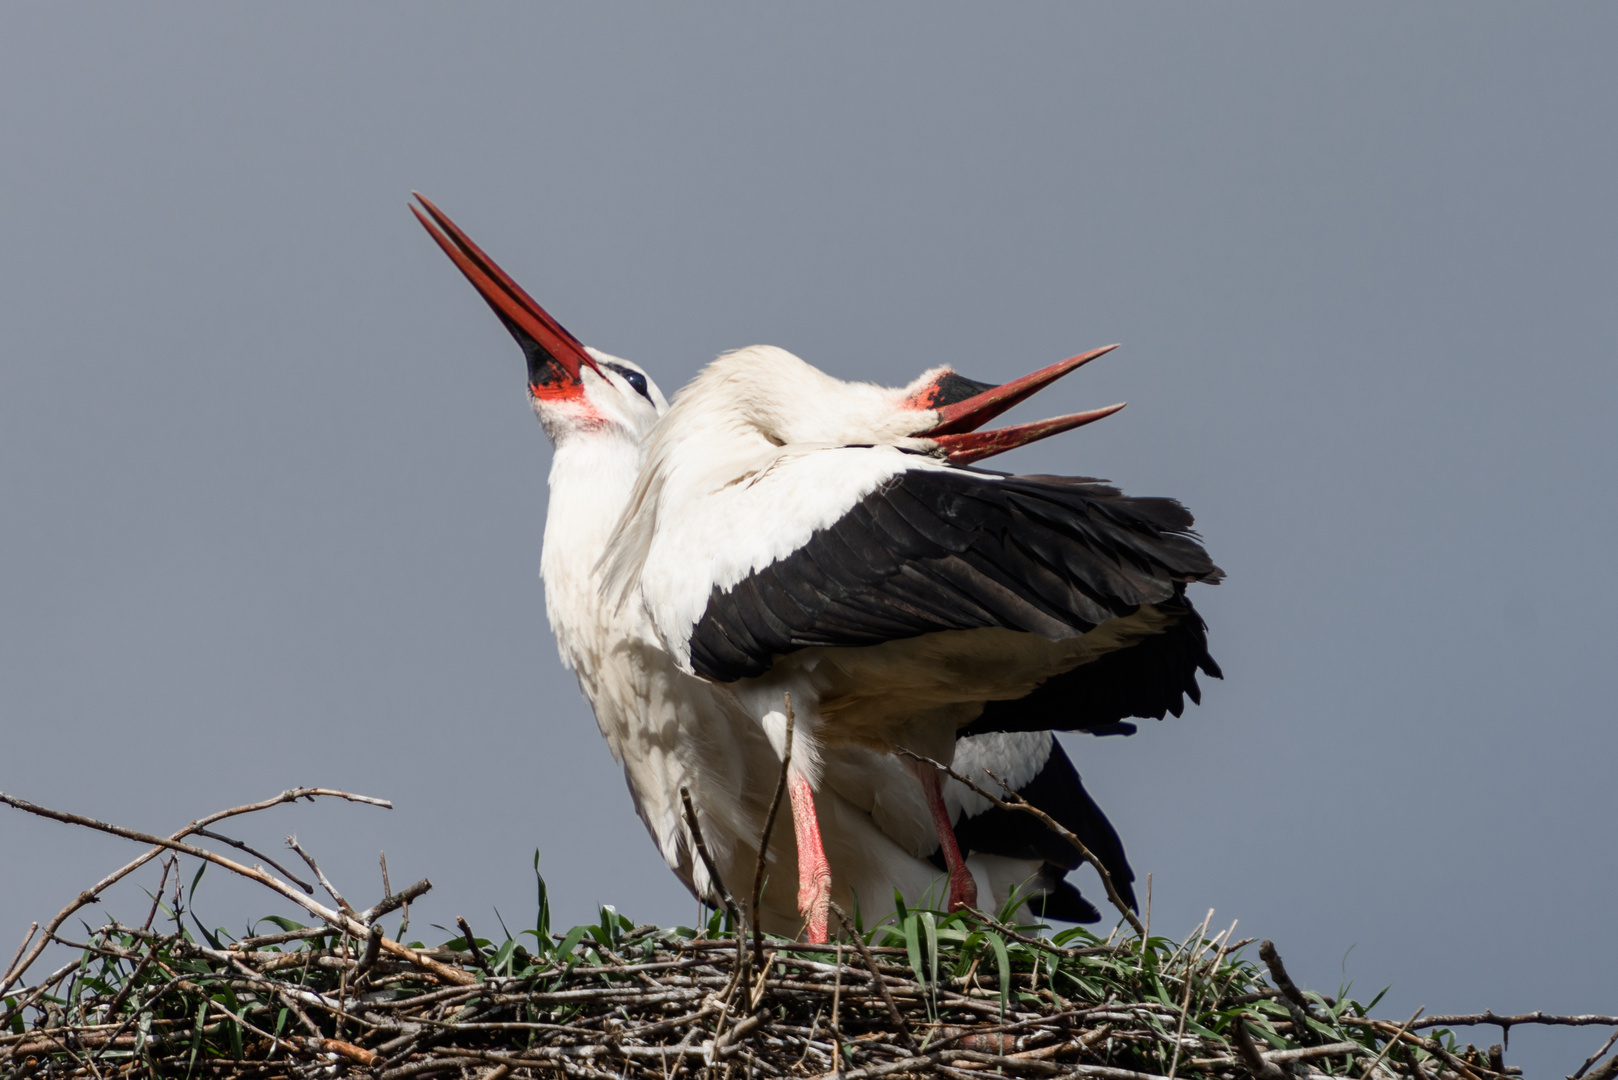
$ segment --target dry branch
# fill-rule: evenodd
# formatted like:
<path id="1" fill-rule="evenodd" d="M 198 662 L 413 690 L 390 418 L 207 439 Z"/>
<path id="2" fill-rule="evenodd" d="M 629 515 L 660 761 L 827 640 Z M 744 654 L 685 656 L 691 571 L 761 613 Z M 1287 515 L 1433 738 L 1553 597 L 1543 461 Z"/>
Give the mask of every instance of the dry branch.
<path id="1" fill-rule="evenodd" d="M 754 962 L 762 965 L 763 943 L 760 912 L 769 844 L 776 819 L 788 785 L 794 736 L 795 716 L 790 693 L 784 695 L 786 721 L 782 762 L 777 784 L 761 832 L 749 911 L 753 927 Z"/>
<path id="2" fill-rule="evenodd" d="M 50 935 L 78 910 L 96 901 L 102 892 L 164 851 L 168 843 L 179 840 L 221 820 L 268 809 L 274 806 L 302 799 L 312 801 L 318 797 L 330 797 L 392 809 L 392 803 L 385 800 L 324 788 L 295 788 L 260 802 L 227 809 L 193 822 L 139 857 L 110 874 L 80 894 L 46 925 L 46 936 L 21 963 L 14 960 L 0 980 L 0 995 L 4 995 L 38 957 Z M 38 814 L 43 808 L 0 792 L 0 803 Z M 99 823 L 73 815 L 43 814 L 68 823 L 97 827 Z"/>

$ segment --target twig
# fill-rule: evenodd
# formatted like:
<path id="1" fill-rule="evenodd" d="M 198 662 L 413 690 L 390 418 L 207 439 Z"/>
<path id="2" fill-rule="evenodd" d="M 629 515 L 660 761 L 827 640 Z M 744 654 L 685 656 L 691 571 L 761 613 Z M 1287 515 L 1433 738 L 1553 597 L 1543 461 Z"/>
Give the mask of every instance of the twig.
<path id="1" fill-rule="evenodd" d="M 687 788 L 682 786 L 680 790 L 686 822 L 696 849 L 709 876 L 710 884 L 731 917 L 733 925 L 739 929 L 745 925 L 734 899 L 725 884 L 705 843 L 698 819 Z"/>
<path id="2" fill-rule="evenodd" d="M 280 864 L 261 852 L 240 841 L 205 828 L 196 828 L 194 834 L 209 838 L 236 848 L 262 861 L 308 893 L 313 893 L 314 888 Z"/>
<path id="3" fill-rule="evenodd" d="M 999 783 L 1011 798 L 1001 799 L 954 770 L 934 760 L 901 747 L 894 752 L 937 768 L 1002 809 L 1017 810 L 1033 815 L 1071 844 L 1083 859 L 1093 867 L 1100 877 L 1110 901 L 1142 938 L 1146 938 L 1146 928 L 1117 892 L 1110 873 L 1097 856 L 1074 834 L 1060 825 L 1049 814 L 1027 802 L 999 777 L 987 769 L 983 770 Z"/>
<path id="4" fill-rule="evenodd" d="M 354 970 L 353 975 L 356 981 L 361 977 L 368 973 L 375 964 L 380 955 L 381 943 L 383 936 L 383 929 L 380 923 L 372 922 L 366 941 L 366 946 Z"/>
<path id="5" fill-rule="evenodd" d="M 1618 1077 L 1618 1055 L 1616 1055 L 1588 1074 L 1587 1080 L 1613 1080 Z"/>
<path id="6" fill-rule="evenodd" d="M 1267 939 L 1260 943 L 1259 950 L 1260 956 L 1270 973 L 1272 980 L 1282 995 L 1281 1002 L 1288 1011 L 1297 1027 L 1300 1036 L 1306 1036 L 1310 1031 L 1308 1026 L 1309 1014 L 1309 1003 L 1285 969 L 1282 959 L 1271 941 Z"/>
<path id="7" fill-rule="evenodd" d="M 173 892 L 171 902 L 171 912 L 175 926 L 176 935 L 184 935 L 182 897 L 182 881 L 178 871 L 178 865 L 176 859 L 176 872 L 174 877 Z"/>
<path id="8" fill-rule="evenodd" d="M 330 926 L 320 926 L 265 935 L 257 935 L 233 941 L 231 948 L 236 951 L 248 951 L 266 945 L 282 944 L 293 941 L 308 940 L 337 933 Z"/>
<path id="9" fill-rule="evenodd" d="M 1209 966 L 1210 975 L 1217 972 L 1219 965 L 1223 960 L 1229 946 L 1230 940 L 1240 920 L 1236 918 L 1228 929 L 1220 935 L 1218 939 L 1220 943 L 1213 959 Z"/>
<path id="10" fill-rule="evenodd" d="M 1417 1009 L 1406 1023 L 1390 1038 L 1384 1044 L 1381 1050 L 1365 1069 L 1362 1075 L 1367 1080 L 1373 1077 L 1375 1071 L 1392 1048 L 1411 1028 L 1426 1006 L 1422 1006 Z"/>
<path id="11" fill-rule="evenodd" d="M 333 899 L 342 911 L 353 912 L 353 908 L 326 877 L 316 861 L 298 842 L 295 835 L 290 835 L 285 838 L 285 844 L 301 857 L 316 876 L 321 886 Z"/>
<path id="12" fill-rule="evenodd" d="M 1346 1056 L 1365 1056 L 1367 1048 L 1358 1042 L 1343 1041 L 1330 1044 L 1293 1049 L 1266 1051 L 1263 1056 L 1272 1063 L 1288 1063 L 1312 1060 L 1323 1057 Z"/>
<path id="13" fill-rule="evenodd" d="M 1256 1080 L 1288 1080 L 1288 1072 L 1261 1054 L 1247 1031 L 1245 1013 L 1235 1016 L 1232 1026 L 1235 1036 L 1236 1048 L 1242 1061 L 1253 1074 Z"/>
<path id="14" fill-rule="evenodd" d="M 1150 930 L 1152 918 L 1153 890 L 1153 874 L 1148 871 L 1146 883 L 1146 904 L 1144 916 L 1144 924 L 1140 929 L 1142 944 L 1141 955 L 1143 968 L 1146 953 L 1150 946 Z M 1007 787 L 1004 781 L 1000 781 L 1003 787 Z"/>
<path id="15" fill-rule="evenodd" d="M 1260 943 L 1259 951 L 1261 959 L 1265 962 L 1274 983 L 1287 999 L 1306 1011 L 1309 1007 L 1309 1003 L 1285 969 L 1282 959 L 1271 941 L 1267 939 Z"/>
<path id="16" fill-rule="evenodd" d="M 464 917 L 456 916 L 456 922 L 462 932 L 465 941 L 474 961 L 487 977 L 492 978 L 494 974 L 483 956 L 474 936 L 473 932 Z"/>
<path id="17" fill-rule="evenodd" d="M 786 716 L 785 745 L 780 774 L 762 830 L 751 896 L 751 906 L 754 958 L 756 964 L 762 964 L 763 940 L 760 912 L 768 849 L 777 815 L 787 787 L 791 761 L 795 718 L 790 693 L 784 695 Z"/>
<path id="18" fill-rule="evenodd" d="M 4 974 L 0 976 L 0 985 L 9 986 L 11 972 L 26 949 L 39 928 L 39 923 L 36 921 L 31 924 L 30 928 L 5 969 Z"/>
<path id="19" fill-rule="evenodd" d="M 1506 1029 L 1517 1024 L 1533 1024 L 1553 1026 L 1609 1026 L 1618 1024 L 1618 1016 L 1598 1015 L 1567 1015 L 1547 1014 L 1540 1011 L 1512 1016 L 1499 1016 L 1487 1010 L 1480 1014 L 1452 1015 L 1429 1015 L 1414 1026 L 1414 1031 L 1437 1027 L 1484 1025 L 1495 1025 Z"/>
<path id="20" fill-rule="evenodd" d="M 914 1051 L 917 1045 L 914 1037 L 907 1026 L 883 977 L 861 934 L 857 930 L 849 917 L 837 903 L 831 902 L 828 907 L 837 916 L 864 959 L 871 973 L 873 983 L 878 990 L 904 1043 Z"/>
<path id="21" fill-rule="evenodd" d="M 1072 947 L 1058 946 L 1048 939 L 1030 936 L 1021 933 L 980 909 L 970 908 L 972 914 L 997 931 L 1001 936 L 1062 957 L 1078 957 L 1116 954 L 1122 945 L 1111 945 Z M 892 949 L 894 953 L 905 954 L 908 950 Z"/>
<path id="22" fill-rule="evenodd" d="M 1403 1041 L 1419 1047 L 1442 1059 L 1459 1075 L 1470 1080 L 1480 1080 L 1470 1065 L 1446 1049 L 1440 1041 L 1421 1037 L 1410 1031 L 1386 1021 L 1370 1018 L 1344 1016 L 1338 1018 L 1337 1023 L 1371 1027 L 1376 1030 L 1393 1036 L 1390 1042 Z"/>
<path id="23" fill-rule="evenodd" d="M 105 877 L 83 892 L 47 924 L 46 933 L 51 934 L 79 909 L 97 900 L 102 892 L 161 853 L 171 842 L 180 840 L 199 829 L 230 817 L 256 812 L 303 798 L 311 801 L 317 797 L 332 797 L 392 809 L 391 802 L 332 789 L 318 788 L 294 788 L 269 799 L 221 811 L 191 823 L 165 841 L 155 840 L 156 846 L 139 857 Z M 22 976 L 43 951 L 47 939 L 42 938 L 33 951 L 0 982 L 0 998 Z M 30 812 L 38 813 L 44 809 L 0 792 L 0 802 Z M 72 824 L 88 824 L 89 820 L 50 812 L 42 815 Z M 3 1022 L 9 1023 L 9 1013 Z"/>
<path id="24" fill-rule="evenodd" d="M 1618 1031 L 1614 1031 L 1598 1050 L 1592 1054 L 1567 1080 L 1579 1080 L 1618 1040 Z"/>
<path id="25" fill-rule="evenodd" d="M 0 793 L 0 802 L 52 819 L 83 826 L 143 843 L 151 844 L 207 860 L 232 872 L 260 883 L 313 914 L 358 937 L 367 936 L 369 931 L 348 913 L 330 909 L 262 870 L 244 866 L 214 852 L 175 840 L 162 838 L 72 814 L 52 810 Z M 465 972 L 448 966 L 390 939 L 383 938 L 382 948 L 450 982 L 462 985 L 474 985 L 475 979 Z M 9 1021 L 9 1014 L 0 1020 L 0 1025 Z M 344 796 L 360 802 L 364 797 Z"/>
<path id="26" fill-rule="evenodd" d="M 163 865 L 163 869 L 157 889 L 151 894 L 152 902 L 147 916 L 142 925 L 142 930 L 149 930 L 161 905 L 162 894 L 167 881 L 169 873 L 178 871 L 178 857 L 171 851 Z"/>
<path id="27" fill-rule="evenodd" d="M 1183 995 L 1180 1007 L 1168 1080 L 1174 1080 L 1180 1058 L 1187 1014 L 1189 1007 L 1193 983 L 1193 957 L 1189 955 L 1189 942 L 1188 938 L 1187 948 L 1188 956 L 1185 967 Z M 1200 927 L 1191 935 L 1199 944 L 1205 941 L 1206 930 L 1214 913 L 1214 909 L 1210 908 Z"/>
<path id="28" fill-rule="evenodd" d="M 432 889 L 432 881 L 424 878 L 399 893 L 387 895 L 376 904 L 355 916 L 361 923 L 369 925 L 381 917 L 419 897 Z"/>
<path id="29" fill-rule="evenodd" d="M 842 1038 L 839 1013 L 840 1003 L 841 982 L 843 970 L 843 945 L 840 938 L 837 943 L 836 956 L 836 966 L 829 1024 L 833 1037 L 832 1050 L 832 1066 L 834 1073 L 841 1073 L 841 1052 Z"/>
<path id="30" fill-rule="evenodd" d="M 1113 1003 L 1068 1010 L 1052 1014 L 1041 1015 L 1026 1020 L 954 1030 L 948 1027 L 943 1027 L 936 1033 L 941 1037 L 929 1043 L 932 1049 L 944 1049 L 957 1042 L 1047 1025 L 1105 1010 Z"/>

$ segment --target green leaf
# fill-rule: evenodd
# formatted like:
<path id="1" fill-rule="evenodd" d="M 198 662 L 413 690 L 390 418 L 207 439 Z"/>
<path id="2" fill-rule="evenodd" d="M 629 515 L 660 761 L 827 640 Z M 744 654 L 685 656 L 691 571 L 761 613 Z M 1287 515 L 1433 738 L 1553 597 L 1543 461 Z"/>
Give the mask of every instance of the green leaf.
<path id="1" fill-rule="evenodd" d="M 537 889 L 537 911 L 535 929 L 541 940 L 549 942 L 551 938 L 550 926 L 551 916 L 548 898 L 548 887 L 543 876 L 539 871 L 539 852 L 536 847 L 534 854 L 533 865 Z"/>
<path id="2" fill-rule="evenodd" d="M 1082 939 L 1082 947 L 1093 947 L 1103 944 L 1103 940 L 1083 927 L 1075 926 L 1053 935 L 1052 942 L 1059 947 L 1069 947 L 1070 942 Z"/>
<path id="3" fill-rule="evenodd" d="M 541 959 L 549 956 L 554 946 L 554 942 L 546 935 L 542 936 L 538 930 L 525 930 L 520 932 L 519 936 L 529 936 L 534 938 L 536 942 L 536 947 L 533 954 Z"/>
<path id="4" fill-rule="evenodd" d="M 619 914 L 612 905 L 602 905 L 599 914 L 599 923 L 590 929 L 592 936 L 603 945 L 616 946 L 624 930 L 633 929 L 633 923 L 625 917 Z M 726 927 L 731 929 L 727 918 Z"/>
<path id="5" fill-rule="evenodd" d="M 590 925 L 584 924 L 573 927 L 562 940 L 556 951 L 557 958 L 564 960 L 569 971 L 583 958 L 573 954 L 577 946 L 592 929 Z"/>
<path id="6" fill-rule="evenodd" d="M 1000 994 L 1000 1021 L 1004 1021 L 1005 1013 L 1009 1007 L 1012 975 L 1010 959 L 1004 939 L 995 931 L 985 931 L 984 936 L 996 954 Z"/>
<path id="7" fill-rule="evenodd" d="M 918 982 L 926 983 L 926 975 L 923 969 L 918 914 L 910 911 L 903 920 L 903 936 L 909 964 Z"/>
<path id="8" fill-rule="evenodd" d="M 964 977 L 983 941 L 983 932 L 979 930 L 974 930 L 963 938 L 960 944 L 958 960 L 952 972 L 952 977 L 957 978 Z"/>
<path id="9" fill-rule="evenodd" d="M 509 938 L 499 949 L 489 961 L 490 968 L 498 973 L 504 969 L 508 969 L 510 960 L 517 945 L 517 941 Z"/>
<path id="10" fill-rule="evenodd" d="M 1025 902 L 1028 896 L 1028 890 L 1013 889 L 1006 902 L 999 913 L 999 921 L 1004 924 L 1014 924 L 1016 920 L 1016 914 Z"/>
<path id="11" fill-rule="evenodd" d="M 187 1067 L 187 1076 L 189 1077 L 195 1067 L 196 1062 L 204 1041 L 203 1031 L 205 1026 L 208 1013 L 207 1003 L 205 999 L 198 1008 L 192 1035 L 192 1044 Z"/>
<path id="12" fill-rule="evenodd" d="M 930 911 L 919 912 L 920 923 L 926 939 L 927 977 L 921 981 L 935 994 L 938 986 L 939 942 L 935 914 Z"/>

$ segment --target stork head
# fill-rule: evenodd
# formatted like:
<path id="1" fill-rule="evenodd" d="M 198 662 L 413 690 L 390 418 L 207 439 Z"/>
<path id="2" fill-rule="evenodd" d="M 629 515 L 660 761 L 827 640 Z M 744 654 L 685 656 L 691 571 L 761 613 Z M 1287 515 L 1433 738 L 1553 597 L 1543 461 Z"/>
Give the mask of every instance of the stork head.
<path id="1" fill-rule="evenodd" d="M 557 446 L 577 437 L 627 438 L 637 445 L 668 406 L 663 394 L 639 365 L 584 346 L 537 303 L 436 206 L 416 192 L 421 207 L 411 206 L 412 212 L 472 284 L 517 341 L 526 358 L 530 401 L 547 434 Z"/>
<path id="2" fill-rule="evenodd" d="M 894 445 L 911 452 L 930 454 L 964 465 L 1109 416 L 1123 408 L 1124 403 L 1026 424 L 988 430 L 977 429 L 1061 376 L 1117 347 L 1108 346 L 1071 358 L 999 386 L 969 380 L 948 368 L 933 368 L 907 386 L 897 389 L 837 379 L 779 347 L 756 345 L 721 355 L 680 392 L 674 408 L 683 422 L 655 437 L 667 442 L 690 439 L 717 447 L 731 440 L 760 452 L 786 445 L 849 446 Z M 713 460 L 725 459 L 723 450 Z"/>
<path id="3" fill-rule="evenodd" d="M 911 437 L 931 442 L 941 454 L 957 464 L 966 464 L 1109 416 L 1125 407 L 1125 403 L 1030 423 L 983 431 L 978 428 L 1074 369 L 1119 347 L 1111 344 L 1067 359 L 1002 385 L 990 385 L 965 378 L 948 368 L 931 369 L 901 391 L 901 412 L 914 415 Z"/>

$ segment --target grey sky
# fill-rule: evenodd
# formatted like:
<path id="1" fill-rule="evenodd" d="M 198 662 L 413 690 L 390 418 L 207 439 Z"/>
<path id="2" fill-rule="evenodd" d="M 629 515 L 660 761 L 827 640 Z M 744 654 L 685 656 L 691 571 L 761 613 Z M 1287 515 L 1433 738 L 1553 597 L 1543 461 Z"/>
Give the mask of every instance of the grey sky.
<path id="1" fill-rule="evenodd" d="M 565 922 L 611 901 L 642 920 L 684 921 L 695 906 L 662 866 L 547 630 L 536 572 L 549 451 L 523 400 L 521 359 L 506 334 L 404 210 L 411 187 L 434 198 L 584 341 L 645 363 L 670 392 L 721 350 L 763 341 L 787 347 L 836 375 L 898 383 L 939 362 L 996 381 L 1112 340 L 1125 346 L 1018 412 L 1023 419 L 1129 399 L 1121 416 L 1009 457 L 1007 467 L 1097 475 L 1188 503 L 1229 582 L 1200 596 L 1226 677 L 1189 716 L 1123 739 L 1069 741 L 1080 769 L 1156 888 L 1154 925 L 1181 936 L 1204 916 L 1275 940 L 1302 982 L 1331 993 L 1346 974 L 1366 996 L 1393 982 L 1384 1010 L 1618 1010 L 1613 705 L 1618 347 L 1616 10 L 1607 5 L 805 6 L 0 7 L 0 711 L 0 790 L 154 831 L 297 784 L 329 784 L 395 799 L 395 812 L 300 806 L 241 830 L 268 845 L 295 829 L 351 894 L 376 892 L 375 852 L 386 847 L 395 879 L 436 881 L 415 923 L 530 919 L 535 846 Z M 128 846 L 7 811 L 0 827 L 0 951 L 131 852 Z M 1570 1072 L 1599 1035 L 1516 1031 L 1508 1061 Z M 233 925 L 281 906 L 220 880 L 203 885 L 204 915 Z M 127 919 L 143 902 L 133 888 L 108 904 Z"/>

